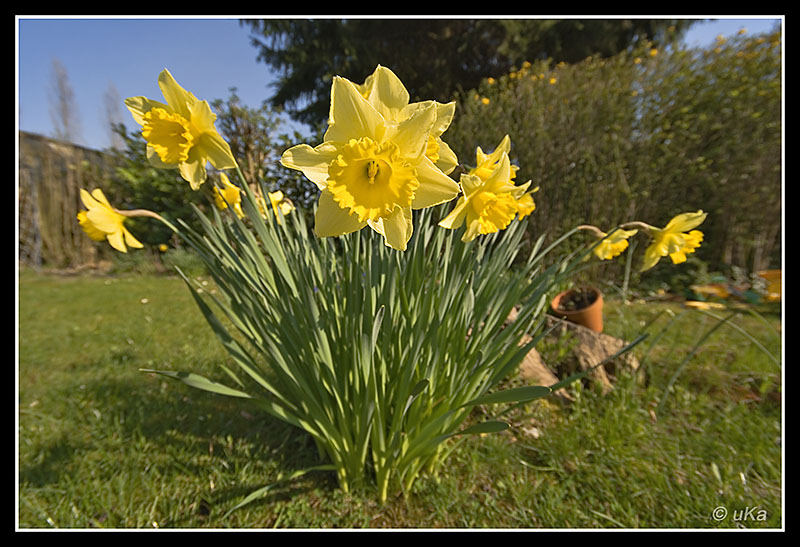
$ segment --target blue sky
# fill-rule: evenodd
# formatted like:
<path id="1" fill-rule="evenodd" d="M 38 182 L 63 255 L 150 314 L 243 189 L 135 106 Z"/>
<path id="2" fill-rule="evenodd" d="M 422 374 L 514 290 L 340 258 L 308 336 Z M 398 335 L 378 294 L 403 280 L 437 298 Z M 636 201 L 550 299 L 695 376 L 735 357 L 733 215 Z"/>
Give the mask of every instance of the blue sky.
<path id="1" fill-rule="evenodd" d="M 255 107 L 271 95 L 269 67 L 256 61 L 257 51 L 250 43 L 249 28 L 241 26 L 237 18 L 221 19 L 174 19 L 154 18 L 126 19 L 91 18 L 73 19 L 17 16 L 17 107 L 19 129 L 45 135 L 53 134 L 48 89 L 50 85 L 53 59 L 58 59 L 65 68 L 74 91 L 81 124 L 82 144 L 100 150 L 110 145 L 103 107 L 103 97 L 112 84 L 122 98 L 143 95 L 158 100 L 161 96 L 156 80 L 160 71 L 166 66 L 181 85 L 200 98 L 210 100 L 228 98 L 230 87 L 236 87 L 243 103 Z M 749 34 L 771 30 L 778 16 L 743 16 L 696 24 L 686 37 L 686 44 L 693 46 L 709 45 L 717 35 L 731 36 L 744 27 Z M 123 106 L 124 122 L 132 129 L 134 125 Z"/>

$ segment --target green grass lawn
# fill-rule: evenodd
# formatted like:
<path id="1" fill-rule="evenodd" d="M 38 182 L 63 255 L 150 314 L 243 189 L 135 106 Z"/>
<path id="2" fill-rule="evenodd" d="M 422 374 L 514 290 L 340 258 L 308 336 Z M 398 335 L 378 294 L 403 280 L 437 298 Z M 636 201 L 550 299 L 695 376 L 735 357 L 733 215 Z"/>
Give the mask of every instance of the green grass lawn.
<path id="1" fill-rule="evenodd" d="M 553 398 L 532 403 L 510 414 L 512 428 L 502 433 L 464 439 L 438 478 L 422 478 L 408 498 L 397 497 L 379 506 L 373 492 L 341 493 L 331 473 L 312 473 L 276 487 L 269 495 L 225 517 L 225 513 L 252 491 L 292 472 L 320 463 L 313 441 L 302 432 L 266 416 L 245 401 L 217 396 L 138 370 L 144 368 L 194 371 L 223 380 L 217 365 L 231 363 L 179 278 L 164 276 L 53 276 L 21 271 L 19 287 L 18 364 L 18 527 L 23 528 L 610 528 L 782 528 L 780 317 L 740 315 L 714 332 L 688 361 L 686 357 L 717 319 L 698 312 L 684 313 L 673 303 L 607 304 L 606 332 L 631 341 L 651 319 L 650 337 L 634 349 L 647 371 L 638 378 L 621 375 L 608 395 L 577 383 L 570 389 L 576 401 L 564 406 Z M 712 518 L 717 506 L 729 511 L 725 519 Z"/>

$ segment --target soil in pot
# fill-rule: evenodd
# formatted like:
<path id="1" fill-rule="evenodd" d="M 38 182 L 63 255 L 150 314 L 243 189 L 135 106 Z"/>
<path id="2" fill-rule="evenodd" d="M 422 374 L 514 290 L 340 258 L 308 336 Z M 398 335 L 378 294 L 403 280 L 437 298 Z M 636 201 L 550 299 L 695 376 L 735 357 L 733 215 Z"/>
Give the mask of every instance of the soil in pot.
<path id="1" fill-rule="evenodd" d="M 596 301 L 598 297 L 598 294 L 595 290 L 587 288 L 577 288 L 570 291 L 559 300 L 557 311 L 562 311 L 567 312 L 579 310 L 587 307 Z"/>

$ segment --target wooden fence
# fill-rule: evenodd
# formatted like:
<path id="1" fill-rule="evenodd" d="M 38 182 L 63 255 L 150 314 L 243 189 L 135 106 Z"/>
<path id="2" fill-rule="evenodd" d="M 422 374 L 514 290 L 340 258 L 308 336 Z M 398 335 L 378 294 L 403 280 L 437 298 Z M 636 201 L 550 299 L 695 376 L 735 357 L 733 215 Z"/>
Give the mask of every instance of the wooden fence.
<path id="1" fill-rule="evenodd" d="M 88 238 L 82 230 L 76 218 L 77 213 L 82 207 L 79 195 L 81 187 L 90 191 L 95 188 L 106 190 L 113 167 L 108 156 L 102 152 L 35 134 L 21 131 L 19 135 L 18 194 L 19 215 L 18 220 L 18 248 L 20 265 L 30 266 L 36 268 L 71 269 L 92 267 L 105 257 L 106 250 Z"/>

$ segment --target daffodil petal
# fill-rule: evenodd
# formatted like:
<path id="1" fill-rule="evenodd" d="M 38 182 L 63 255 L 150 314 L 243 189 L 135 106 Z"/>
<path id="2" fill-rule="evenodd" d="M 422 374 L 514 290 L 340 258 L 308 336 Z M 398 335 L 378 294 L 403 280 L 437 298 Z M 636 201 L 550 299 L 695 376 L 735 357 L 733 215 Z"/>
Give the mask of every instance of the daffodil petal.
<path id="1" fill-rule="evenodd" d="M 103 207 L 95 207 L 86 212 L 86 218 L 98 229 L 106 233 L 118 231 L 121 224 L 122 215 L 115 213 L 110 209 Z"/>
<path id="2" fill-rule="evenodd" d="M 208 102 L 204 100 L 198 100 L 189 106 L 191 123 L 199 130 L 202 132 L 216 132 L 214 125 L 217 116 L 213 112 Z"/>
<path id="3" fill-rule="evenodd" d="M 511 170 L 510 161 L 507 154 L 503 153 L 500 157 L 497 165 L 485 182 L 484 187 L 485 190 L 497 193 L 512 192 L 515 190 L 515 186 L 510 182 Z"/>
<path id="4" fill-rule="evenodd" d="M 201 156 L 205 157 L 216 169 L 235 169 L 237 165 L 229 145 L 216 131 L 203 133 L 198 140 L 198 142 L 195 146 Z"/>
<path id="5" fill-rule="evenodd" d="M 125 243 L 130 247 L 137 248 L 143 248 L 143 244 L 136 239 L 128 230 L 123 228 L 123 234 Z"/>
<path id="6" fill-rule="evenodd" d="M 150 165 L 156 168 L 161 168 L 170 169 L 179 167 L 177 163 L 173 164 L 168 164 L 163 162 L 160 157 L 155 148 L 148 144 L 146 147 L 146 157 Z"/>
<path id="7" fill-rule="evenodd" d="M 167 103 L 171 108 L 175 112 L 187 119 L 191 119 L 191 106 L 199 100 L 190 92 L 181 87 L 168 70 L 164 69 L 159 75 L 158 80 L 158 85 Z"/>
<path id="8" fill-rule="evenodd" d="M 380 113 L 358 92 L 353 83 L 343 78 L 336 76 L 333 80 L 331 91 L 331 104 L 329 118 L 329 126 L 323 141 L 334 141 L 347 142 L 350 138 L 369 137 L 378 141 L 383 131 L 384 120 Z"/>
<path id="9" fill-rule="evenodd" d="M 475 175 L 462 174 L 460 180 L 460 185 L 462 189 L 464 195 L 468 197 L 475 192 L 480 189 L 483 184 L 481 178 Z"/>
<path id="10" fill-rule="evenodd" d="M 439 157 L 435 164 L 444 174 L 449 175 L 455 168 L 458 164 L 458 160 L 456 155 L 447 143 L 446 143 L 440 139 L 438 141 L 439 149 L 438 153 Z"/>
<path id="11" fill-rule="evenodd" d="M 409 94 L 399 78 L 388 68 L 378 65 L 373 75 L 372 85 L 369 96 L 369 102 L 386 120 L 393 120 L 395 113 L 400 111 L 409 103 Z"/>
<path id="12" fill-rule="evenodd" d="M 643 259 L 643 263 L 640 269 L 641 272 L 648 270 L 657 264 L 660 259 L 662 255 L 659 250 L 657 245 L 651 244 L 645 251 Z"/>
<path id="13" fill-rule="evenodd" d="M 459 188 L 458 184 L 434 165 L 428 158 L 423 156 L 420 162 L 416 167 L 417 175 L 420 184 L 416 191 L 415 196 L 411 205 L 413 209 L 418 209 L 430 207 L 453 199 L 459 194 Z"/>
<path id="14" fill-rule="evenodd" d="M 708 213 L 704 213 L 701 209 L 700 211 L 695 212 L 679 214 L 669 221 L 669 223 L 664 227 L 663 231 L 667 232 L 687 232 L 700 225 L 705 219 Z"/>
<path id="15" fill-rule="evenodd" d="M 463 233 L 462 240 L 464 242 L 468 242 L 473 240 L 479 235 L 480 231 L 480 224 L 478 220 L 476 220 L 469 223 L 468 224 L 464 234 Z"/>
<path id="16" fill-rule="evenodd" d="M 411 209 L 407 207 L 398 207 L 387 217 L 381 218 L 377 221 L 368 221 L 369 226 L 384 236 L 384 240 L 386 245 L 400 251 L 405 251 L 413 230 L 412 216 Z"/>
<path id="17" fill-rule="evenodd" d="M 118 231 L 111 233 L 107 234 L 107 240 L 110 245 L 115 249 L 121 252 L 126 253 L 127 249 L 124 242 L 122 231 L 118 229 Z"/>
<path id="18" fill-rule="evenodd" d="M 124 103 L 137 123 L 141 125 L 145 124 L 144 115 L 154 108 L 161 108 L 171 113 L 171 108 L 167 105 L 163 103 L 149 99 L 143 96 L 138 96 L 125 99 Z"/>
<path id="19" fill-rule="evenodd" d="M 82 188 L 81 188 L 79 193 L 81 201 L 87 209 L 89 209 L 96 206 L 96 201 L 89 192 Z"/>
<path id="20" fill-rule="evenodd" d="M 450 213 L 437 224 L 441 227 L 449 229 L 457 229 L 463 224 L 466 216 L 466 200 L 462 195 L 459 199 L 456 205 Z"/>
<path id="21" fill-rule="evenodd" d="M 454 117 L 456 105 L 456 101 L 450 101 L 452 102 L 441 104 L 443 103 L 436 103 L 436 122 L 432 129 L 432 133 L 437 136 L 441 136 L 449 127 Z"/>
<path id="22" fill-rule="evenodd" d="M 400 154 L 414 163 L 425 153 L 428 141 L 428 134 L 436 119 L 435 105 L 431 104 L 427 108 L 419 110 L 411 117 L 400 122 L 394 130 L 387 137 L 397 144 L 400 150 Z"/>
<path id="23" fill-rule="evenodd" d="M 280 161 L 282 165 L 288 168 L 299 170 L 321 190 L 326 188 L 329 174 L 328 169 L 329 164 L 338 156 L 338 147 L 331 143 L 325 142 L 314 148 L 306 144 L 297 145 L 287 150 L 283 153 Z"/>
<path id="24" fill-rule="evenodd" d="M 335 202 L 331 193 L 323 190 L 320 196 L 315 217 L 315 223 L 314 230 L 317 236 L 322 237 L 338 236 L 356 231 L 362 228 L 366 225 L 366 221 L 360 223 L 356 215 L 351 215 L 347 210 L 343 209 Z"/>
<path id="25" fill-rule="evenodd" d="M 192 190 L 198 190 L 200 186 L 205 182 L 207 176 L 204 159 L 190 157 L 189 160 L 178 165 L 179 171 L 183 179 L 189 183 Z"/>

